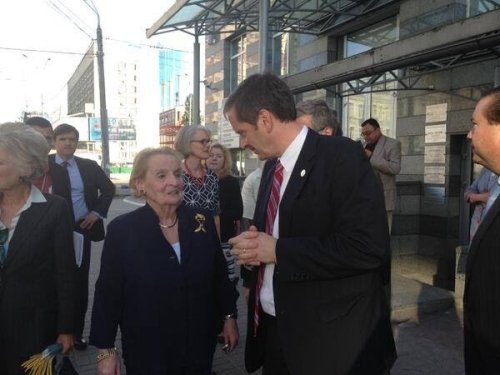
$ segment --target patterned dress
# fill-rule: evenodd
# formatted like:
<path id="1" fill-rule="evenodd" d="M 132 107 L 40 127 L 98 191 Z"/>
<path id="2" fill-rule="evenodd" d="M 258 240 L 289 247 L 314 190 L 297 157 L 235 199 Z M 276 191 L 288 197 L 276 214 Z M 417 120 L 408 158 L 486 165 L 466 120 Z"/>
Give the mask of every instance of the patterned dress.
<path id="1" fill-rule="evenodd" d="M 184 190 L 184 195 L 183 204 L 189 207 L 196 208 L 201 208 L 210 211 L 215 216 L 220 214 L 219 185 L 217 176 L 211 169 L 206 169 L 204 177 L 198 178 L 193 176 L 186 171 L 183 172 Z"/>

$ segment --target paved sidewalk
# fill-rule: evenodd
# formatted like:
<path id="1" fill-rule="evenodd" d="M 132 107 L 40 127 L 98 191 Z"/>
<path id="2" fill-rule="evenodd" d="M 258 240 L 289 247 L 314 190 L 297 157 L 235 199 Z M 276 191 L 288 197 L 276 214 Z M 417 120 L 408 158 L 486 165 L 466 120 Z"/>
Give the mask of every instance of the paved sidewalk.
<path id="1" fill-rule="evenodd" d="M 463 356 L 462 315 L 461 310 L 456 310 L 453 304 L 453 293 L 429 286 L 407 278 L 393 274 L 392 301 L 393 311 L 392 316 L 394 333 L 399 357 L 390 375 L 464 375 Z M 214 358 L 214 371 L 219 375 L 233 375 L 246 374 L 243 361 L 244 355 L 244 345 L 246 333 L 246 306 L 241 295 L 238 301 L 239 316 L 238 323 L 240 330 L 240 344 L 234 352 L 226 355 L 218 346 Z M 71 358 L 80 375 L 93 375 L 97 373 L 95 359 L 96 353 L 95 348 L 90 347 L 84 352 L 73 351 Z M 94 285 L 99 271 L 100 258 L 102 250 L 102 243 L 93 244 L 90 273 L 89 298 L 89 308 L 84 336 L 88 337 L 90 322 L 90 309 L 93 304 Z M 124 202 L 121 197 L 113 200 L 108 217 L 113 218 L 138 207 Z M 122 375 L 126 371 L 122 366 Z M 253 374 L 261 375 L 259 371 Z"/>

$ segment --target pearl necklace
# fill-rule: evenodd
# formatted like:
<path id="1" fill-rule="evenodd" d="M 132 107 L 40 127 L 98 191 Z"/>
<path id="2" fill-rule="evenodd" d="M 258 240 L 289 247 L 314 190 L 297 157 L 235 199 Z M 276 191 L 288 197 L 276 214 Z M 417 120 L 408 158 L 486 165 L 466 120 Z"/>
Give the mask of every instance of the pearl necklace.
<path id="1" fill-rule="evenodd" d="M 169 229 L 173 227 L 177 224 L 178 218 L 178 217 L 177 215 L 174 221 L 171 225 L 169 225 L 158 223 L 161 228 L 164 229 Z"/>

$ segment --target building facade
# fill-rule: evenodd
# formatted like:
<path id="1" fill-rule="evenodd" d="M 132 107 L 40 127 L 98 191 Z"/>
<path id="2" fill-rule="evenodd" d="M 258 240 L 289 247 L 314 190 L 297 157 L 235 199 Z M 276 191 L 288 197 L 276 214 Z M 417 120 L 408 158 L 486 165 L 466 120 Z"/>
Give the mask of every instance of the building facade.
<path id="1" fill-rule="evenodd" d="M 400 1 L 330 1 L 331 8 L 338 7 L 339 13 L 317 19 L 322 26 L 322 32 L 268 32 L 268 53 L 270 68 L 285 79 L 296 95 L 296 101 L 317 98 L 324 99 L 339 113 L 344 135 L 356 140 L 360 138 L 360 124 L 365 118 L 374 117 L 381 123 L 383 133 L 401 141 L 403 152 L 401 173 L 398 177 L 398 205 L 392 230 L 393 264 L 399 272 L 417 277 L 423 281 L 452 290 L 455 283 L 456 246 L 468 243 L 470 208 L 463 199 L 463 192 L 481 168 L 472 164 L 470 146 L 466 139 L 474 106 L 482 91 L 500 83 L 500 0 L 404 0 Z M 262 70 L 259 66 L 259 32 L 226 31 L 206 40 L 206 76 L 215 90 L 206 91 L 205 109 L 207 126 L 217 130 L 224 126 L 220 110 L 221 103 L 245 76 Z M 247 172 L 256 166 L 255 158 L 246 151 L 232 150 L 239 155 L 244 155 L 244 168 Z"/>

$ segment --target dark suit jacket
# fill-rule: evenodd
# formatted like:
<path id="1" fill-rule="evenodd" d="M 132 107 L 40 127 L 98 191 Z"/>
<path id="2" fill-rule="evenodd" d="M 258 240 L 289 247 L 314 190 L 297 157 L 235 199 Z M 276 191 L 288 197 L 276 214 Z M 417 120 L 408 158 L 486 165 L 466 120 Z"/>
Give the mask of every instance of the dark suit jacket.
<path id="1" fill-rule="evenodd" d="M 90 339 L 90 343 L 100 348 L 113 347 L 118 325 L 122 334 L 123 352 L 128 374 L 180 374 L 180 367 L 185 364 L 191 368 L 204 368 L 209 372 L 217 335 L 221 327 L 224 315 L 235 312 L 237 293 L 228 278 L 225 258 L 222 253 L 212 216 L 208 211 L 184 207 L 178 209 L 181 252 L 180 265 L 173 249 L 163 236 L 157 214 L 147 205 L 129 213 L 118 217 L 109 224 L 101 261 L 101 268 L 95 292 Z M 199 212 L 205 216 L 203 231 L 195 217 Z"/>
<path id="2" fill-rule="evenodd" d="M 235 222 L 241 220 L 243 212 L 243 204 L 238 180 L 233 176 L 227 176 L 219 180 L 219 196 L 221 213 L 220 214 L 221 242 L 226 242 L 230 238 L 236 236 L 236 227 Z"/>
<path id="3" fill-rule="evenodd" d="M 115 186 L 96 162 L 92 160 L 74 156 L 77 165 L 83 181 L 84 187 L 84 195 L 86 204 L 89 211 L 94 211 L 98 213 L 103 217 L 106 217 L 115 192 Z M 90 231 L 83 231 L 76 222 L 76 229 L 81 232 L 92 241 L 100 241 L 104 239 L 105 233 L 103 220 L 99 219 L 92 227 Z M 55 155 L 49 155 L 49 161 L 55 163 Z"/>
<path id="4" fill-rule="evenodd" d="M 467 374 L 497 374 L 500 370 L 500 199 L 497 199 L 481 222 L 470 246 L 466 269 L 466 279 L 464 295 L 465 366 Z"/>
<path id="5" fill-rule="evenodd" d="M 10 243 L 6 261 L 0 272 L 0 374 L 25 374 L 20 369 L 20 363 L 34 354 L 41 352 L 47 345 L 55 343 L 58 334 L 72 334 L 74 329 L 76 285 L 76 267 L 73 246 L 71 217 L 67 205 L 61 197 L 46 195 L 47 203 L 33 203 L 29 209 L 22 213 Z M 7 360 L 7 368 L 2 368 L 2 360 Z"/>
<path id="6" fill-rule="evenodd" d="M 69 177 L 67 172 L 64 167 L 56 163 L 53 158 L 49 158 L 49 173 L 52 179 L 52 193 L 61 197 L 65 199 L 69 206 L 72 214 L 72 203 L 70 183 Z"/>
<path id="7" fill-rule="evenodd" d="M 274 294 L 278 331 L 285 360 L 292 375 L 359 374 L 379 374 L 385 368 L 390 367 L 395 359 L 395 349 L 382 280 L 382 269 L 389 257 L 389 238 L 382 190 L 361 147 L 349 139 L 342 137 L 323 137 L 309 130 L 306 139 L 280 203 L 279 214 L 279 237 L 276 247 L 277 262 L 273 279 Z M 253 285 L 250 296 L 246 357 L 247 371 L 254 371 L 261 365 L 263 352 L 261 325 L 257 337 L 253 336 L 253 318 L 255 289 Z M 265 165 L 254 219 L 259 230 L 264 231 L 266 208 L 271 189 L 275 160 L 270 160 Z M 254 280 L 258 271 L 254 269 Z"/>

